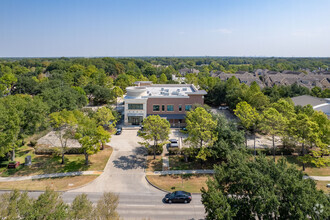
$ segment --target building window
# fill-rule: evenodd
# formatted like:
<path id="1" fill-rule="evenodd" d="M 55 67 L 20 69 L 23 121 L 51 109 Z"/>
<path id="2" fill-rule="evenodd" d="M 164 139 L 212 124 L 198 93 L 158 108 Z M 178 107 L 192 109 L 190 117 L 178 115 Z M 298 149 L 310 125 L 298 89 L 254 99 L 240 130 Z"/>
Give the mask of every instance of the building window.
<path id="1" fill-rule="evenodd" d="M 174 111 L 174 106 L 172 105 L 167 105 L 167 111 Z"/>
<path id="2" fill-rule="evenodd" d="M 179 105 L 179 111 L 182 111 L 182 105 Z"/>
<path id="3" fill-rule="evenodd" d="M 160 106 L 158 105 L 153 105 L 153 111 L 160 111 Z"/>
<path id="4" fill-rule="evenodd" d="M 192 105 L 185 105 L 185 111 L 190 111 L 192 107 Z"/>
<path id="5" fill-rule="evenodd" d="M 162 105 L 162 111 L 165 111 L 165 105 Z"/>
<path id="6" fill-rule="evenodd" d="M 143 110 L 143 104 L 128 104 L 128 109 L 131 110 Z"/>

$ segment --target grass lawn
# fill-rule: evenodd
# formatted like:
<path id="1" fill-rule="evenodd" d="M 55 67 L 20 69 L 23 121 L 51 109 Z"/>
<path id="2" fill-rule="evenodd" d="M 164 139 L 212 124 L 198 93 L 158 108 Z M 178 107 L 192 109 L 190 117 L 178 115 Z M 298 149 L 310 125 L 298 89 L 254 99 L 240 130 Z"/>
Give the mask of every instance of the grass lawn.
<path id="1" fill-rule="evenodd" d="M 0 176 L 5 177 L 12 176 L 35 175 L 41 174 L 56 173 L 78 171 L 86 171 L 88 170 L 99 171 L 103 170 L 112 152 L 112 148 L 108 147 L 89 157 L 90 164 L 87 166 L 83 163 L 85 163 L 84 155 L 78 154 L 65 155 L 65 164 L 61 165 L 61 157 L 57 156 L 47 155 L 35 155 L 33 152 L 33 148 L 26 146 L 22 146 L 24 147 L 18 149 L 16 153 L 16 160 L 24 164 L 24 159 L 27 155 L 31 155 L 32 159 L 32 166 L 26 167 L 28 166 L 21 165 L 16 169 L 7 169 L 8 161 L 0 163 Z"/>
<path id="2" fill-rule="evenodd" d="M 305 164 L 305 169 L 304 173 L 305 173 L 310 176 L 330 176 L 330 167 L 326 167 L 318 168 L 313 166 L 309 164 L 307 164 L 306 166 Z M 283 156 L 284 157 L 286 158 L 288 163 L 294 166 L 299 170 L 302 170 L 302 163 L 299 161 L 297 156 Z M 276 161 L 282 157 L 282 156 L 276 156 Z"/>
<path id="3" fill-rule="evenodd" d="M 203 187 L 207 189 L 206 182 L 209 177 L 212 177 L 212 175 L 189 175 L 185 174 L 187 175 L 160 175 L 162 176 L 156 175 L 147 175 L 148 180 L 154 185 L 164 190 L 169 191 L 173 191 L 182 190 L 193 193 L 200 193 L 200 189 Z"/>
<path id="4" fill-rule="evenodd" d="M 82 186 L 92 181 L 98 177 L 98 175 L 90 175 L 86 176 L 65 177 L 59 178 L 53 178 L 34 180 L 28 180 L 12 182 L 0 182 L 0 188 L 2 189 L 11 190 L 15 189 L 22 190 L 44 190 L 48 187 L 55 190 L 56 191 L 64 191 Z"/>
<path id="5" fill-rule="evenodd" d="M 316 186 L 319 190 L 323 190 L 326 194 L 330 194 L 330 188 L 325 187 L 328 185 L 326 184 L 330 184 L 330 181 L 315 181 L 317 185 Z"/>
<path id="6" fill-rule="evenodd" d="M 147 167 L 146 171 L 152 171 L 150 172 L 157 171 L 161 171 L 162 169 L 162 156 L 156 156 L 156 159 L 153 159 L 153 156 L 149 155 L 147 157 Z"/>
<path id="7" fill-rule="evenodd" d="M 204 164 L 201 164 L 200 160 L 196 160 L 187 162 L 184 161 L 184 156 L 182 155 L 170 155 L 169 158 L 169 162 L 170 170 L 184 170 L 203 169 L 213 169 L 214 164 L 216 164 L 216 162 L 214 161 L 207 161 L 202 163 Z"/>

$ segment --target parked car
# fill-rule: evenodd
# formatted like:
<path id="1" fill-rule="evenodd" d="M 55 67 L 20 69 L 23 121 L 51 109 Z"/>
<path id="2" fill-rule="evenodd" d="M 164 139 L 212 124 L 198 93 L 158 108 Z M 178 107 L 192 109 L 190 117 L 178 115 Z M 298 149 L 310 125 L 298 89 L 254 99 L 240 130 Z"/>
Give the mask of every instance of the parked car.
<path id="1" fill-rule="evenodd" d="M 221 106 L 220 105 L 219 110 L 226 110 L 230 108 L 227 106 Z"/>
<path id="2" fill-rule="evenodd" d="M 191 193 L 183 191 L 174 191 L 176 192 L 169 193 L 165 195 L 164 201 L 168 203 L 190 203 L 192 199 Z"/>
<path id="3" fill-rule="evenodd" d="M 122 132 L 122 128 L 117 128 L 116 135 L 120 135 Z"/>
<path id="4" fill-rule="evenodd" d="M 169 141 L 172 143 L 177 143 L 177 139 L 170 139 Z"/>
<path id="5" fill-rule="evenodd" d="M 184 127 L 182 128 L 180 129 L 185 132 L 188 131 L 186 127 Z"/>
<path id="6" fill-rule="evenodd" d="M 169 148 L 178 148 L 179 147 L 177 139 L 171 139 L 169 140 L 170 142 L 168 145 Z"/>

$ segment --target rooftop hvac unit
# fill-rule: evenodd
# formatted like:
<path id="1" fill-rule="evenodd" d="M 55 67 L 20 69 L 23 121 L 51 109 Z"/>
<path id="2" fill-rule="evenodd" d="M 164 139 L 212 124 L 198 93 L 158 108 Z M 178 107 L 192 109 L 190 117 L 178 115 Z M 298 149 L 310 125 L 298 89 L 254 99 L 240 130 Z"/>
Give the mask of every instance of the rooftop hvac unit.
<path id="1" fill-rule="evenodd" d="M 164 88 L 161 88 L 161 91 L 164 91 Z"/>
<path id="2" fill-rule="evenodd" d="M 183 88 L 183 91 L 187 91 L 187 88 Z"/>

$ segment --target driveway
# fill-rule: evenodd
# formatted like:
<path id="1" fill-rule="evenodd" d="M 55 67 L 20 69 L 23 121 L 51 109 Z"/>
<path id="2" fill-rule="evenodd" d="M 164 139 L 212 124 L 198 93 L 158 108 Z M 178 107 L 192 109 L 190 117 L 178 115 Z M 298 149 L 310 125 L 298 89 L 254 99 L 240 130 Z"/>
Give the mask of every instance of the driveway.
<path id="1" fill-rule="evenodd" d="M 137 136 L 137 130 L 123 130 L 121 135 L 114 135 L 109 143 L 114 149 L 114 150 L 106 166 L 104 171 L 97 179 L 85 186 L 80 188 L 63 193 L 63 198 L 65 202 L 70 203 L 73 201 L 74 197 L 81 193 L 86 193 L 91 201 L 94 203 L 99 199 L 103 192 L 113 192 L 119 195 L 119 204 L 117 209 L 120 216 L 124 219 L 204 219 L 204 208 L 202 204 L 200 195 L 193 195 L 193 201 L 189 204 L 163 204 L 162 199 L 166 193 L 156 189 L 146 182 L 144 169 L 146 164 L 145 149 L 138 144 L 137 142 L 142 140 Z M 31 196 L 38 196 L 38 192 Z"/>
<path id="2" fill-rule="evenodd" d="M 137 135 L 137 130 L 123 130 L 121 135 L 113 135 L 109 144 L 114 150 L 102 174 L 92 182 L 85 186 L 71 191 L 69 192 L 104 192 L 127 193 L 150 193 L 152 192 L 157 193 L 161 193 L 152 187 L 146 182 L 144 170 L 146 165 L 145 154 L 145 149 L 137 143 L 142 140 Z"/>

